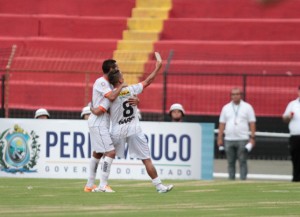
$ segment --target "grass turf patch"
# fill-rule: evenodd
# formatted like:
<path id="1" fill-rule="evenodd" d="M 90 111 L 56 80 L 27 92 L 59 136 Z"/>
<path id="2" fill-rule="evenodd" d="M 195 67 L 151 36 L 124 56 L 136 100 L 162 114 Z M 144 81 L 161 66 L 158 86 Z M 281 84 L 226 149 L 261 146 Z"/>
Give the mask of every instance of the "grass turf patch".
<path id="1" fill-rule="evenodd" d="M 175 186 L 173 190 L 166 194 L 158 194 L 150 181 L 116 180 L 111 180 L 110 184 L 116 192 L 114 193 L 86 193 L 82 191 L 85 184 L 86 180 L 59 179 L 0 178 L 0 216 L 10 217 L 19 216 L 28 216 L 32 217 L 39 216 L 99 216 L 146 217 L 150 216 L 161 217 L 169 217 L 222 216 L 235 217 L 245 216 L 250 217 L 254 216 L 258 217 L 263 216 L 271 217 L 280 216 L 287 216 L 289 217 L 300 216 L 300 186 L 298 183 L 275 181 L 227 181 L 222 180 L 210 181 L 189 181 L 169 180 L 165 181 L 166 184 L 171 183 Z"/>

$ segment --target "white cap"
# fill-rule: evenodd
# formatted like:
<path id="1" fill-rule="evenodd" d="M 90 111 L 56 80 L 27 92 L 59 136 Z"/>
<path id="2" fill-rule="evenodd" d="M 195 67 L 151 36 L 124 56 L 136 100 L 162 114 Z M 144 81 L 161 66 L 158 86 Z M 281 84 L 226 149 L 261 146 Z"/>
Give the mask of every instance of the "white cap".
<path id="1" fill-rule="evenodd" d="M 183 114 L 184 115 L 185 115 L 185 111 L 182 105 L 178 103 L 174 103 L 176 104 L 172 104 L 170 108 L 169 114 L 172 114 L 170 113 L 174 110 L 180 110 Z"/>
<path id="2" fill-rule="evenodd" d="M 37 110 L 36 110 L 34 118 L 37 119 L 35 118 L 39 118 L 38 117 L 43 115 L 48 116 L 49 119 L 50 117 L 50 115 L 46 109 L 42 108 L 41 108 Z"/>
<path id="3" fill-rule="evenodd" d="M 91 114 L 90 106 L 87 106 L 83 108 L 81 114 L 81 118 L 83 118 L 83 116 L 87 114 Z"/>

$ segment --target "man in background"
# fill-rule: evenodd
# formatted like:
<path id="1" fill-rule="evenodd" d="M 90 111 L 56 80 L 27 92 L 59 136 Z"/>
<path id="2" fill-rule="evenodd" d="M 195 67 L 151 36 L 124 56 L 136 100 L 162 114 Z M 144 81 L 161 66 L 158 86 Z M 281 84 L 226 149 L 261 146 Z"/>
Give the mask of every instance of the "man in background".
<path id="1" fill-rule="evenodd" d="M 230 93 L 231 97 L 231 101 L 223 106 L 220 116 L 219 121 L 219 129 L 217 143 L 219 149 L 225 145 L 225 150 L 227 158 L 228 164 L 229 180 L 235 180 L 236 166 L 236 160 L 239 159 L 240 171 L 240 180 L 246 180 L 248 171 L 247 163 L 248 153 L 252 148 L 255 144 L 256 119 L 254 111 L 250 104 L 242 100 L 242 91 L 238 88 L 233 88 Z M 223 139 L 224 133 L 225 131 L 225 139 Z M 250 138 L 249 135 L 249 129 L 250 131 Z"/>
<path id="2" fill-rule="evenodd" d="M 283 120 L 285 123 L 289 123 L 289 129 L 290 133 L 289 146 L 291 158 L 293 169 L 293 177 L 292 181 L 295 182 L 299 182 L 300 180 L 300 85 L 298 88 L 298 98 L 290 102 L 289 102 L 283 115 Z"/>

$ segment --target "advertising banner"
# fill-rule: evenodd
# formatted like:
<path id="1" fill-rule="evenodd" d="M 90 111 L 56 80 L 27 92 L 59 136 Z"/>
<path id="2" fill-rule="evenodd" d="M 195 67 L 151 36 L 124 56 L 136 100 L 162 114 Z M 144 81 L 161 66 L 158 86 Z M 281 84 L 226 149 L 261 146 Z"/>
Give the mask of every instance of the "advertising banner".
<path id="1" fill-rule="evenodd" d="M 0 119 L 0 177 L 63 178 L 75 178 L 86 179 L 88 175 L 89 160 L 92 153 L 88 128 L 86 120 L 64 120 L 52 119 L 48 120 L 32 119 Z M 159 176 L 163 179 L 182 179 L 187 180 L 208 179 L 212 179 L 213 169 L 213 137 L 214 124 L 209 124 L 158 122 L 141 122 L 142 129 L 148 140 L 152 160 L 157 170 Z M 131 159 L 127 149 L 125 152 L 125 159 L 116 158 L 113 163 L 111 170 L 110 179 L 136 179 L 145 180 L 149 179 L 147 173 L 141 160 L 137 159 Z"/>

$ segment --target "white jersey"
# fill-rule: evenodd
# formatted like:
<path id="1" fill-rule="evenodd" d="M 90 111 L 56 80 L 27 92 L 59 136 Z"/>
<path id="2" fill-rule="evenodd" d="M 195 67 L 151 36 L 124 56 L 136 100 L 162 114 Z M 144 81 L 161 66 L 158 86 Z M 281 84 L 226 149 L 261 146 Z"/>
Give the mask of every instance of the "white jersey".
<path id="1" fill-rule="evenodd" d="M 138 116 L 137 110 L 137 106 L 133 106 L 129 105 L 128 100 L 129 98 L 139 94 L 143 91 L 143 86 L 142 82 L 137 84 L 128 86 L 122 89 L 118 97 L 112 102 L 110 102 L 110 112 L 111 124 L 112 124 L 111 128 L 111 132 L 112 136 L 117 136 L 120 138 L 124 138 L 129 136 L 135 134 L 142 132 Z M 102 103 L 102 107 L 108 109 L 108 99 L 106 102 Z"/>
<path id="2" fill-rule="evenodd" d="M 225 123 L 225 140 L 231 141 L 244 140 L 248 140 L 249 138 L 249 123 L 252 122 L 256 122 L 256 119 L 254 110 L 252 106 L 248 103 L 241 100 L 239 105 L 236 105 L 232 102 L 229 103 L 225 105 L 222 109 L 219 120 L 220 123 Z"/>
<path id="3" fill-rule="evenodd" d="M 111 84 L 103 77 L 99 77 L 95 82 L 93 86 L 92 103 L 92 107 L 95 108 L 99 107 L 105 100 L 109 100 L 104 96 L 106 96 L 111 92 L 113 88 Z M 88 125 L 89 127 L 100 126 L 104 126 L 109 128 L 109 122 L 110 124 L 109 115 L 106 111 L 105 113 L 99 116 L 97 116 L 91 113 L 88 120 Z"/>
<path id="4" fill-rule="evenodd" d="M 300 135 L 300 102 L 300 98 L 297 98 L 297 99 L 290 102 L 286 108 L 285 113 L 284 111 L 283 117 L 291 115 L 292 112 L 293 114 L 293 116 L 289 123 L 289 130 L 291 135 Z"/>

